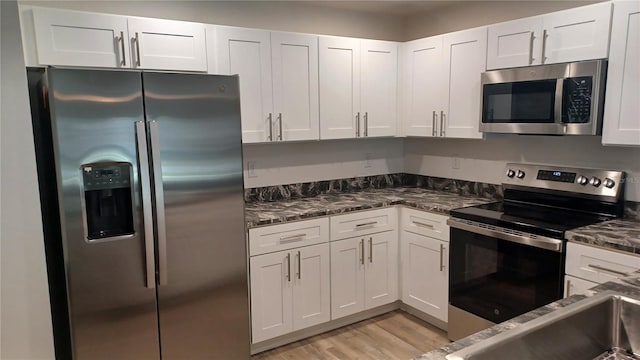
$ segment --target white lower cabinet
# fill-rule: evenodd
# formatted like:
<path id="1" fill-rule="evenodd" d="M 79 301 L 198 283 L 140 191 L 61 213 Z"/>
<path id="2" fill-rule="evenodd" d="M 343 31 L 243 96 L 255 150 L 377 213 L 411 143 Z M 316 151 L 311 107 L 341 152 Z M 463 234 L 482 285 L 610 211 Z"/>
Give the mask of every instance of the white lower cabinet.
<path id="1" fill-rule="evenodd" d="M 587 290 L 598 285 L 598 283 L 586 280 L 569 275 L 565 275 L 565 282 L 564 297 L 568 297 L 574 295 L 585 294 Z"/>
<path id="2" fill-rule="evenodd" d="M 401 219 L 401 233 L 400 248 L 402 291 L 401 300 L 406 304 L 444 322 L 448 322 L 448 296 L 449 228 L 446 224 L 447 216 L 440 215 L 406 208 L 402 208 Z"/>
<path id="3" fill-rule="evenodd" d="M 367 235 L 331 242 L 331 318 L 336 319 L 375 307 L 390 303 L 398 299 L 398 273 L 397 234 L 395 230 L 380 233 Z"/>
<path id="4" fill-rule="evenodd" d="M 256 343 L 294 331 L 325 322 L 330 320 L 329 244 L 321 244 L 268 254 L 251 257 L 250 262 L 250 273 L 252 329 L 252 343 Z"/>

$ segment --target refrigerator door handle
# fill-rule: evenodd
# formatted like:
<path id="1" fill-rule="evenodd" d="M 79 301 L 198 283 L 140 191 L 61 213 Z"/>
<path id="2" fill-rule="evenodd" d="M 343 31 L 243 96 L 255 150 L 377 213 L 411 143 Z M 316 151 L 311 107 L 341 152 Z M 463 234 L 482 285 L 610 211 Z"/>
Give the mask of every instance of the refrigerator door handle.
<path id="1" fill-rule="evenodd" d="M 166 228 L 164 206 L 164 197 L 162 177 L 162 169 L 160 157 L 159 140 L 159 130 L 157 121 L 153 120 L 149 122 L 150 140 L 151 151 L 154 181 L 156 216 L 158 256 L 159 286 L 167 285 L 168 281 L 167 260 Z"/>
<path id="2" fill-rule="evenodd" d="M 151 181 L 150 176 L 145 127 L 144 121 L 135 122 L 137 146 L 140 179 L 141 187 L 144 228 L 144 237 L 146 271 L 146 288 L 155 288 L 156 281 L 155 276 L 154 251 L 153 219 L 152 212 L 151 189 Z"/>

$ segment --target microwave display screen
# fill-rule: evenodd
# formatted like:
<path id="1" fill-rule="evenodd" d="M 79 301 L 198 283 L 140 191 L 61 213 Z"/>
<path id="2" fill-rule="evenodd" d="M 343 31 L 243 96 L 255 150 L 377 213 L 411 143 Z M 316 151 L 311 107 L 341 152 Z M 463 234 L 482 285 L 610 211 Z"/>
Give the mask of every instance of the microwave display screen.
<path id="1" fill-rule="evenodd" d="M 547 170 L 539 170 L 537 176 L 537 180 L 547 180 L 560 182 L 575 183 L 576 173 L 571 172 L 567 172 Z"/>
<path id="2" fill-rule="evenodd" d="M 556 84 L 556 80 L 540 80 L 538 81 L 526 81 L 506 83 L 490 84 L 483 85 L 483 104 L 482 123 L 554 123 L 554 117 Z"/>
<path id="3" fill-rule="evenodd" d="M 586 123 L 590 121 L 591 115 L 592 91 L 592 77 L 588 76 L 589 77 L 578 77 L 563 79 L 563 98 L 562 121 L 564 123 Z"/>

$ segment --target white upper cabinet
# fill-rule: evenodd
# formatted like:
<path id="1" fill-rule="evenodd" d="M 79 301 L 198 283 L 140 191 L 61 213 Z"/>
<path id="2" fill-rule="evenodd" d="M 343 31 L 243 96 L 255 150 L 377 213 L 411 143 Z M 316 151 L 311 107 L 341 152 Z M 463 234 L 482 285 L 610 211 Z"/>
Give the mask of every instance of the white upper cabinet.
<path id="1" fill-rule="evenodd" d="M 202 24 L 178 21 L 141 18 L 128 18 L 129 42 L 132 49 L 132 63 L 135 68 L 193 71 L 207 71 L 207 60 L 205 36 L 205 29 Z"/>
<path id="2" fill-rule="evenodd" d="M 487 69 L 492 69 L 567 62 L 603 58 L 608 57 L 609 45 L 609 30 L 611 22 L 612 3 L 601 3 L 557 12 L 541 16 L 512 21 L 489 26 L 487 65 Z"/>
<path id="3" fill-rule="evenodd" d="M 614 3 L 614 10 L 612 28 L 612 39 L 608 65 L 607 84 L 603 125 L 602 143 L 609 145 L 625 145 L 640 146 L 640 18 L 640 1 L 621 1 Z"/>
<path id="4" fill-rule="evenodd" d="M 217 41 L 218 73 L 230 75 L 235 74 L 239 75 L 241 100 L 242 138 L 244 143 L 249 143 L 270 141 L 274 138 L 271 66 L 270 33 L 266 31 L 222 26 L 216 29 Z"/>
<path id="5" fill-rule="evenodd" d="M 128 41 L 127 18 L 120 16 L 41 8 L 32 8 L 37 54 L 37 60 L 40 65 L 88 66 L 126 68 L 130 67 L 130 45 Z"/>
<path id="6" fill-rule="evenodd" d="M 321 139 L 329 139 L 352 138 L 358 136 L 360 129 L 356 127 L 359 122 L 360 96 L 360 40 L 351 38 L 329 37 L 320 37 L 319 42 L 320 90 L 320 108 L 321 126 L 320 135 Z"/>
<path id="7" fill-rule="evenodd" d="M 241 108 L 243 143 L 318 139 L 319 134 L 318 115 L 318 49 L 317 36 L 285 33 L 272 33 L 268 31 L 221 26 L 216 28 L 217 65 L 219 74 L 238 74 L 240 78 Z"/>
<path id="8" fill-rule="evenodd" d="M 362 136 L 371 137 L 396 135 L 397 112 L 398 44 L 394 42 L 390 42 L 370 40 L 361 40 L 361 110 L 364 114 L 362 118 Z"/>
<path id="9" fill-rule="evenodd" d="M 396 135 L 397 109 L 397 85 L 398 59 L 397 43 L 393 42 L 336 37 L 320 37 L 320 122 L 321 126 L 320 135 L 321 139 L 333 139 L 363 137 L 392 136 Z"/>
<path id="10" fill-rule="evenodd" d="M 273 32 L 271 36 L 272 69 L 273 79 L 273 105 L 276 122 L 278 140 L 310 140 L 319 138 L 318 56 L 318 36 L 298 34 Z"/>
<path id="11" fill-rule="evenodd" d="M 404 68 L 407 73 L 403 77 L 404 94 L 405 98 L 403 103 L 405 107 L 403 120 L 405 135 L 418 136 L 473 138 L 482 138 L 482 134 L 479 130 L 480 102 L 480 76 L 486 66 L 486 48 L 487 32 L 486 28 L 478 28 L 409 42 L 405 46 L 403 53 Z"/>
<path id="12" fill-rule="evenodd" d="M 448 102 L 445 106 L 440 118 L 441 136 L 460 138 L 482 138 L 482 134 L 479 130 L 479 125 L 481 102 L 481 82 L 480 75 L 486 68 L 485 52 L 487 45 L 487 28 L 481 28 L 444 35 L 443 40 L 444 68 L 442 73 L 448 76 L 448 81 L 444 81 L 443 85 L 448 85 L 447 98 Z"/>
<path id="13" fill-rule="evenodd" d="M 32 11 L 38 65 L 50 65 L 131 68 L 166 70 L 196 71 L 207 72 L 205 28 L 202 24 L 178 21 L 130 17 L 73 11 L 51 9 L 34 7 Z"/>

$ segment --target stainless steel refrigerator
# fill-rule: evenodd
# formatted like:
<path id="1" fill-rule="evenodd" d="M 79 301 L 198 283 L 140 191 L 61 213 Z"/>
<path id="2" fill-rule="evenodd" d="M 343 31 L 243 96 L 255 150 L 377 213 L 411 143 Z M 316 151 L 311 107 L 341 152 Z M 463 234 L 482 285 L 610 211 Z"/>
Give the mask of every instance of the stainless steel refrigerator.
<path id="1" fill-rule="evenodd" d="M 31 71 L 29 75 L 43 214 L 52 303 L 57 355 L 63 354 L 66 345 L 74 359 L 249 359 L 249 319 L 242 169 L 239 87 L 237 77 L 188 74 L 51 68 Z"/>

